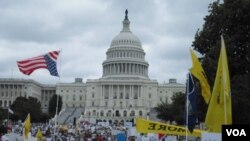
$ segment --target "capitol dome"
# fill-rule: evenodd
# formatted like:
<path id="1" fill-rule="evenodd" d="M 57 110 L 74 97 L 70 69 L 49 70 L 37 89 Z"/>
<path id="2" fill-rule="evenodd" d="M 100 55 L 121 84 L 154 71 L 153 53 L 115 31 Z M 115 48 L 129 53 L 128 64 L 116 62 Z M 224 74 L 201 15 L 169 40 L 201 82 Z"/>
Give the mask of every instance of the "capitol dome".
<path id="1" fill-rule="evenodd" d="M 124 46 L 137 47 L 141 48 L 141 43 L 138 37 L 133 34 L 130 29 L 129 24 L 130 26 L 130 21 L 128 19 L 127 14 L 127 12 L 124 20 L 123 23 L 123 28 L 121 32 L 116 36 L 113 39 L 110 46 L 111 48 L 114 47 L 120 47 Z"/>
<path id="2" fill-rule="evenodd" d="M 148 76 L 148 64 L 145 60 L 145 53 L 143 49 L 140 41 L 138 37 L 132 33 L 129 26 L 130 22 L 128 18 L 128 12 L 126 9 L 125 13 L 125 17 L 123 21 L 123 27 L 121 31 L 118 35 L 114 37 L 111 43 L 110 47 L 106 53 L 107 58 L 106 59 L 103 63 L 103 77 L 101 78 L 108 79 L 112 79 L 116 78 L 123 79 L 149 79 Z"/>
<path id="3" fill-rule="evenodd" d="M 133 34 L 131 33 L 133 32 L 128 32 L 120 31 L 122 32 L 115 37 L 114 38 L 111 43 L 110 47 L 112 48 L 113 47 L 120 47 L 124 46 L 137 47 L 141 48 L 141 43 L 138 37 Z"/>

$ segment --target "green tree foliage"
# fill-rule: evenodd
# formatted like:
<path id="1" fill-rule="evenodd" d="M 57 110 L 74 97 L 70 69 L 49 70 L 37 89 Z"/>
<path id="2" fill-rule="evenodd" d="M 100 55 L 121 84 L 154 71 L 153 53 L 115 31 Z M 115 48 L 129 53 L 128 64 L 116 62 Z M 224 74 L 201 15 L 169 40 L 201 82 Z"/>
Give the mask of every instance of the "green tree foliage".
<path id="1" fill-rule="evenodd" d="M 57 96 L 59 95 L 53 95 L 49 102 L 49 113 L 50 117 L 54 117 L 54 116 L 56 113 L 57 100 Z M 58 107 L 58 114 L 60 112 L 62 105 L 62 100 L 61 96 L 59 96 Z"/>
<path id="2" fill-rule="evenodd" d="M 249 74 L 250 62 L 250 0 L 224 0 L 223 4 L 219 1 L 213 2 L 209 7 L 209 14 L 204 18 L 205 22 L 202 29 L 197 31 L 192 47 L 203 55 L 202 64 L 207 75 L 210 85 L 213 86 L 214 81 L 216 73 L 217 65 L 221 46 L 220 41 L 220 35 L 223 34 L 225 41 L 228 58 L 229 71 L 230 75 L 231 85 L 232 102 L 233 118 L 233 123 L 237 124 L 246 123 L 250 124 L 250 116 L 248 113 L 250 106 L 250 98 L 249 87 L 250 78 Z"/>
<path id="3" fill-rule="evenodd" d="M 40 122 L 41 114 L 42 116 L 41 105 L 40 103 L 36 98 L 30 97 L 28 99 L 24 97 L 18 97 L 13 103 L 11 106 L 11 108 L 14 112 L 13 116 L 12 113 L 10 117 L 10 118 L 15 121 L 19 120 L 20 118 L 23 122 L 25 120 L 29 112 L 31 117 L 31 122 Z"/>
<path id="4" fill-rule="evenodd" d="M 155 107 L 155 109 L 157 113 L 157 118 L 158 118 L 164 121 L 171 121 L 171 122 L 175 121 L 177 124 L 181 125 L 185 124 L 184 123 L 185 118 L 184 120 L 185 114 L 184 116 L 185 108 L 185 94 L 180 92 L 175 94 L 171 97 L 172 102 L 171 105 L 168 101 L 168 99 L 167 99 L 164 101 L 163 101 Z"/>
<path id="5" fill-rule="evenodd" d="M 2 108 L 2 107 L 0 107 L 0 121 L 1 121 L 8 118 L 8 115 L 7 115 L 8 113 L 7 113 L 7 110 Z M 1 123 L 1 122 L 0 123 Z"/>

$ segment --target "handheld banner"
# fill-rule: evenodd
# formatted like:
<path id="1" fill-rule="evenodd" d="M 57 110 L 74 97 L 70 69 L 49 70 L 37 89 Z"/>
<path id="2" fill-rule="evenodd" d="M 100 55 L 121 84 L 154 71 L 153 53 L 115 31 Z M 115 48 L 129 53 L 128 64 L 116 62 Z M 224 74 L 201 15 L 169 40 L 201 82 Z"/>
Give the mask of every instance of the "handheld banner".
<path id="1" fill-rule="evenodd" d="M 184 127 L 177 126 L 161 123 L 139 118 L 137 118 L 136 121 L 136 130 L 141 133 L 158 133 L 165 134 L 178 135 L 185 136 L 186 134 L 186 128 Z M 188 136 L 201 137 L 201 130 L 199 130 L 195 129 L 194 131 L 193 129 L 193 133 L 190 133 L 188 130 Z"/>

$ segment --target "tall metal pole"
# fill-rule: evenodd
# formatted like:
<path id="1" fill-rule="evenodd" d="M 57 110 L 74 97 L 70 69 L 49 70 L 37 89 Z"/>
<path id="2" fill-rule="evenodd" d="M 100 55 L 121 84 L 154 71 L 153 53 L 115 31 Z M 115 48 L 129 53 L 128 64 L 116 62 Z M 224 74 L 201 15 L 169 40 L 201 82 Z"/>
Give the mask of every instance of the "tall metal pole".
<path id="1" fill-rule="evenodd" d="M 57 126 L 58 111 L 59 99 L 59 94 L 56 94 L 57 96 L 56 108 L 55 119 L 55 126 Z M 58 82 L 59 80 L 58 85 L 58 91 L 59 89 L 59 88 L 61 80 L 60 77 L 61 79 L 61 56 L 63 55 L 60 55 L 59 62 L 59 73 Z M 60 54 L 62 54 L 62 50 L 60 50 Z"/>
<path id="2" fill-rule="evenodd" d="M 188 141 L 188 99 L 189 85 L 189 74 L 190 76 L 189 72 L 187 76 L 186 89 L 186 141 Z"/>
<path id="3" fill-rule="evenodd" d="M 57 96 L 56 109 L 55 120 L 55 124 L 57 127 L 57 123 L 58 109 L 59 97 L 60 96 L 56 94 Z"/>

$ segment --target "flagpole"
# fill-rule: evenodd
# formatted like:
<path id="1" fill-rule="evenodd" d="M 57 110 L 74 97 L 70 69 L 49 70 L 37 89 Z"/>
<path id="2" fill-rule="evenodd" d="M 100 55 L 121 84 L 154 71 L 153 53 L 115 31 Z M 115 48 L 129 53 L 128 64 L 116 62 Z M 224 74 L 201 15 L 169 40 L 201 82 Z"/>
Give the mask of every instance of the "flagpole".
<path id="1" fill-rule="evenodd" d="M 186 85 L 187 85 L 186 90 L 186 141 L 188 141 L 188 98 L 189 86 L 189 82 L 188 84 L 189 80 L 189 79 L 188 75 L 190 74 L 187 74 L 187 78 Z"/>
<path id="2" fill-rule="evenodd" d="M 8 109 L 8 117 L 7 122 L 7 126 L 9 126 L 9 107 Z"/>
<path id="3" fill-rule="evenodd" d="M 59 88 L 59 87 L 61 81 L 60 77 L 61 79 L 61 62 L 62 52 L 62 48 L 60 51 L 59 65 L 59 75 L 58 80 L 59 82 L 58 83 L 59 85 L 58 86 L 58 90 Z M 58 109 L 59 99 L 59 94 L 55 94 L 57 95 L 56 108 L 55 121 L 55 126 L 57 126 Z"/>

